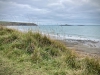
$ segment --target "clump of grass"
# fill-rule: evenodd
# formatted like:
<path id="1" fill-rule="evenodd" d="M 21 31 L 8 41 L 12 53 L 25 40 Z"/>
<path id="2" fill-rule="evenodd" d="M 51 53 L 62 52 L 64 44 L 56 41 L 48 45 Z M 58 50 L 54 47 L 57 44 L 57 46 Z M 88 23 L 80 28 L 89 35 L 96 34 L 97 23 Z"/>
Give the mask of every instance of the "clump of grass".
<path id="1" fill-rule="evenodd" d="M 40 48 L 36 48 L 33 53 L 32 57 L 32 61 L 36 63 L 38 63 L 41 59 L 40 52 Z"/>
<path id="2" fill-rule="evenodd" d="M 22 49 L 22 50 L 26 48 L 26 44 L 25 46 L 24 42 L 15 42 L 17 43 L 12 43 L 12 46 L 11 46 L 14 50 L 14 48 L 21 49 Z"/>
<path id="3" fill-rule="evenodd" d="M 65 45 L 59 41 L 53 41 L 53 46 L 56 48 L 61 49 L 59 50 L 63 51 L 67 49 Z"/>
<path id="4" fill-rule="evenodd" d="M 49 46 L 44 48 L 46 49 L 44 51 L 48 53 L 49 54 L 51 54 L 49 55 L 53 57 L 54 56 L 59 56 L 60 54 L 60 50 L 52 47 L 53 46 Z"/>
<path id="5" fill-rule="evenodd" d="M 11 34 L 10 36 L 4 37 L 2 38 L 2 42 L 1 43 L 3 44 L 12 42 L 18 38 L 19 37 L 15 34 Z"/>
<path id="6" fill-rule="evenodd" d="M 3 35 L 8 34 L 14 32 L 16 31 L 14 29 L 10 29 L 2 26 L 0 26 L 0 35 Z"/>
<path id="7" fill-rule="evenodd" d="M 80 69 L 81 68 L 81 64 L 79 60 L 77 60 L 78 56 L 74 53 L 76 52 L 70 52 L 70 53 L 66 55 L 65 61 L 71 69 Z"/>
<path id="8" fill-rule="evenodd" d="M 51 45 L 52 43 L 52 42 L 47 36 L 43 36 L 41 42 L 42 43 L 45 45 Z"/>
<path id="9" fill-rule="evenodd" d="M 64 75 L 68 74 L 64 71 L 57 71 L 59 72 L 55 72 L 54 75 Z"/>
<path id="10" fill-rule="evenodd" d="M 100 75 L 100 63 L 98 59 L 88 58 L 89 57 L 85 58 L 85 65 L 86 69 L 85 69 L 88 74 L 91 73 L 95 74 L 96 75 Z"/>
<path id="11" fill-rule="evenodd" d="M 43 47 L 44 46 L 51 45 L 52 43 L 51 39 L 50 39 L 46 36 L 44 36 L 39 33 L 34 33 L 34 37 L 37 41 L 39 46 Z"/>
<path id="12" fill-rule="evenodd" d="M 9 50 L 8 54 L 7 52 L 7 57 L 11 59 L 16 59 L 21 56 L 22 53 L 23 52 L 17 49 L 13 50 Z"/>
<path id="13" fill-rule="evenodd" d="M 30 43 L 27 48 L 28 49 L 26 49 L 29 54 L 33 53 L 35 49 L 34 43 Z"/>

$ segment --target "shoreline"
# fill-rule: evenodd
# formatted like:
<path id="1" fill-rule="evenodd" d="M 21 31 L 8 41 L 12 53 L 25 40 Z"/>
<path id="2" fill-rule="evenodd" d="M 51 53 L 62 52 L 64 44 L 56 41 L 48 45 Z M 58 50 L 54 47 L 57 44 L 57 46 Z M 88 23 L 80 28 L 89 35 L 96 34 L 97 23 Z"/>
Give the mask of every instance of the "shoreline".
<path id="1" fill-rule="evenodd" d="M 86 39 L 88 40 L 84 39 L 85 40 L 81 39 L 71 39 L 67 38 L 69 39 L 64 39 L 60 37 L 60 39 L 58 36 L 49 34 L 49 35 L 43 33 L 43 35 L 49 36 L 51 38 L 55 40 L 56 40 L 60 41 L 66 45 L 66 47 L 68 47 L 70 49 L 74 50 L 83 56 L 85 55 L 85 56 L 89 55 L 90 56 L 96 57 L 100 57 L 100 41 L 98 40 L 94 40 L 88 39 L 90 40 Z"/>
<path id="2" fill-rule="evenodd" d="M 39 32 L 43 35 L 45 35 L 52 39 L 61 41 L 62 42 L 66 45 L 66 47 L 70 48 L 70 49 L 74 50 L 80 54 L 82 54 L 83 56 L 83 54 L 91 56 L 91 55 L 94 56 L 99 56 L 100 58 L 100 40 L 89 39 L 85 38 L 87 39 L 81 38 L 82 39 L 78 38 L 74 38 L 76 39 L 70 38 L 70 35 L 69 38 L 65 38 L 61 36 L 47 33 Z M 22 32 L 25 32 L 25 30 L 16 29 Z M 13 28 L 11 29 L 15 29 L 17 28 Z M 33 32 L 34 32 L 34 31 L 33 30 Z"/>

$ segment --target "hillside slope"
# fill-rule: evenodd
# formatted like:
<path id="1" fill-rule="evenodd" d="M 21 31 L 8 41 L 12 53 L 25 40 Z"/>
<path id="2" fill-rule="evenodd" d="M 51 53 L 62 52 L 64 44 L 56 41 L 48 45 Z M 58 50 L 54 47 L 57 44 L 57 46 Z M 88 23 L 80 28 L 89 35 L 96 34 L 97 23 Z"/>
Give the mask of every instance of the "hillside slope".
<path id="1" fill-rule="evenodd" d="M 0 75 L 100 75 L 100 63 L 99 59 L 97 59 L 86 57 L 82 57 L 78 56 L 78 54 L 67 48 L 66 47 L 64 44 L 59 41 L 53 40 L 44 35 L 42 35 L 39 33 L 34 32 L 30 31 L 23 33 L 25 32 L 20 32 L 16 30 L 10 29 L 4 27 L 0 27 Z"/>

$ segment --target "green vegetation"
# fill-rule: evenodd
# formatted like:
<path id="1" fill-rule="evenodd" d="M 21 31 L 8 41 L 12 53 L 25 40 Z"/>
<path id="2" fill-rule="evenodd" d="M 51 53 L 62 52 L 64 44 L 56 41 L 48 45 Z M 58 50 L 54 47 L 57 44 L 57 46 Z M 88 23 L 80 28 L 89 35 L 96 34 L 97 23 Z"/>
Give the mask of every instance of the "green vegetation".
<path id="1" fill-rule="evenodd" d="M 42 35 L 39 33 L 34 32 L 30 31 L 23 33 L 25 32 L 20 32 L 16 30 L 10 29 L 4 27 L 0 27 L 0 75 L 100 75 L 100 63 L 99 59 L 97 59 L 86 57 L 81 57 L 79 56 L 74 52 L 69 49 L 67 49 L 65 45 L 59 41 L 53 40 L 44 35 Z"/>

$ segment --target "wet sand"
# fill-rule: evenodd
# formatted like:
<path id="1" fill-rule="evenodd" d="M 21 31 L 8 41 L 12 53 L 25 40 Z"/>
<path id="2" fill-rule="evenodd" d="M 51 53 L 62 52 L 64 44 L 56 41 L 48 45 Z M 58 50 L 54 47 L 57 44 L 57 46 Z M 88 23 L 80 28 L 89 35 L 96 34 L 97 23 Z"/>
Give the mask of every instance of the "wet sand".
<path id="1" fill-rule="evenodd" d="M 100 41 L 84 40 L 78 40 L 66 39 L 67 40 L 62 40 L 62 42 L 64 42 L 68 48 L 72 49 L 73 50 L 74 50 L 80 54 L 83 54 L 92 56 L 96 56 L 100 57 Z"/>

